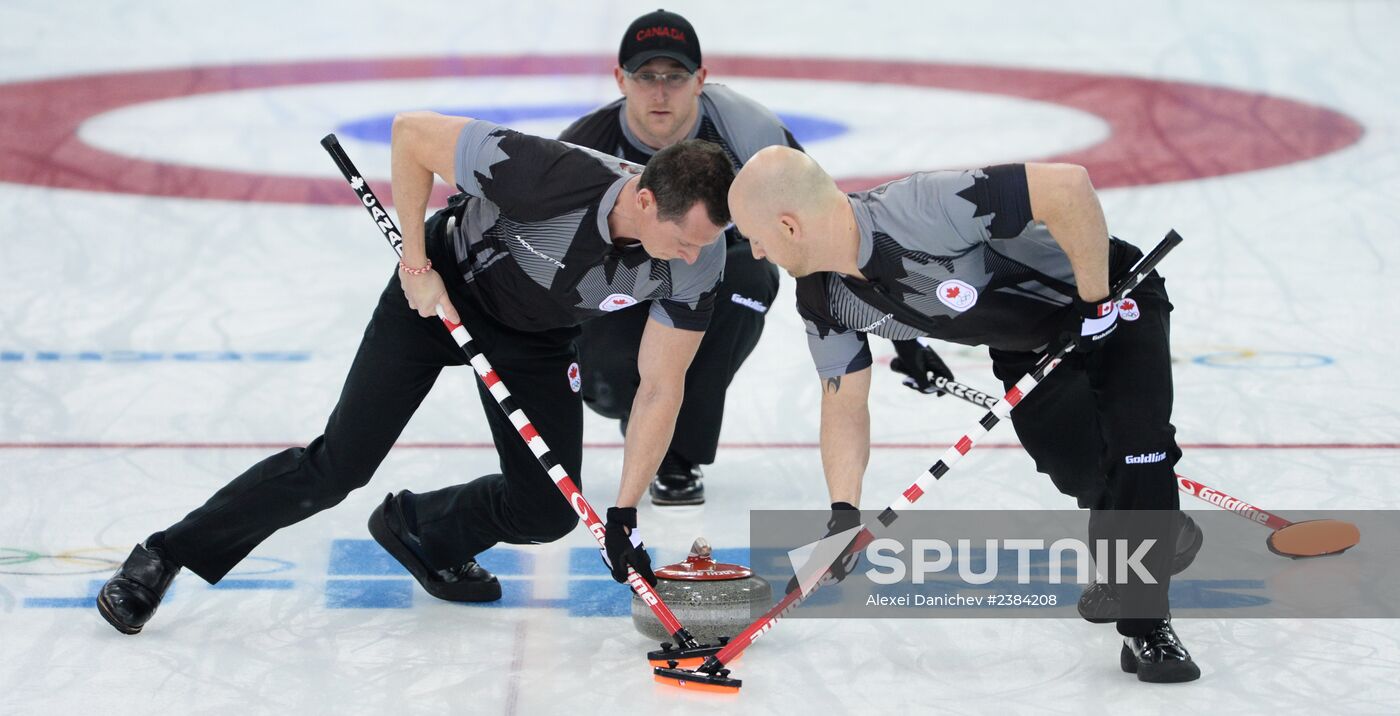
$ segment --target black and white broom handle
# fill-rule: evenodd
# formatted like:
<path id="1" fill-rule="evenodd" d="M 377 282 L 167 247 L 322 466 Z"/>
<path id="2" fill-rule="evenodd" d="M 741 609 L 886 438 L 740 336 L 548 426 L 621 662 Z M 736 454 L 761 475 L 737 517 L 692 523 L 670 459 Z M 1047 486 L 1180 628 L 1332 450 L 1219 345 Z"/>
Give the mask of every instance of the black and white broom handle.
<path id="1" fill-rule="evenodd" d="M 898 519 L 899 511 L 909 507 L 922 496 L 932 483 L 947 473 L 990 429 L 1008 417 L 1012 408 L 1042 381 L 1074 347 L 1070 341 L 1056 350 L 1045 354 L 1031 371 L 1020 379 L 979 421 L 975 429 L 965 434 L 877 517 L 885 528 Z M 804 596 L 801 589 L 793 590 L 699 667 L 700 672 L 715 673 L 773 627 L 779 620 L 803 601 L 820 586 L 819 580 Z M 1114 287 L 1108 300 L 1116 302 L 1124 298 L 1145 279 L 1166 254 L 1182 242 L 1182 238 L 1173 230 L 1150 252 L 1138 261 L 1129 274 Z M 852 543 L 842 554 L 858 551 L 875 538 L 872 531 L 865 527 L 853 539 Z"/>

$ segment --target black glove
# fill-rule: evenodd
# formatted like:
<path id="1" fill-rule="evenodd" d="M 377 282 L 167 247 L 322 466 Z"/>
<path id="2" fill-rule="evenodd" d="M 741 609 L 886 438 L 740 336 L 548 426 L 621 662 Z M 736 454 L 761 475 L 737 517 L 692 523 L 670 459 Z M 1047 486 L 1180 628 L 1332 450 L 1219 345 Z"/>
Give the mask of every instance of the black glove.
<path id="1" fill-rule="evenodd" d="M 1073 343 L 1076 352 L 1086 353 L 1098 350 L 1116 329 L 1119 312 L 1116 302 L 1108 298 L 1094 302 L 1083 301 L 1076 295 L 1073 302 L 1074 316 L 1070 326 L 1068 339 Z"/>
<path id="2" fill-rule="evenodd" d="M 861 512 L 853 505 L 843 502 L 837 502 L 831 504 L 831 515 L 827 523 L 827 531 L 823 539 L 861 525 Z M 839 558 L 832 564 L 830 570 L 819 583 L 821 587 L 840 582 L 858 567 L 860 550 L 852 549 L 858 535 L 853 538 Z M 785 593 L 790 593 L 800 589 L 796 574 L 786 584 Z"/>
<path id="3" fill-rule="evenodd" d="M 611 571 L 612 576 L 618 583 L 626 583 L 629 566 L 637 571 L 648 584 L 655 586 L 658 580 L 652 571 L 649 556 L 645 550 L 637 524 L 636 509 L 612 507 L 607 510 L 604 537 L 605 549 L 600 550 L 604 561 Z"/>
<path id="4" fill-rule="evenodd" d="M 952 372 L 934 350 L 914 340 L 892 341 L 898 356 L 890 362 L 891 369 L 908 377 L 902 382 L 905 386 L 923 393 L 942 395 L 947 392 L 938 387 L 936 379 L 941 378 L 945 381 L 953 380 Z"/>

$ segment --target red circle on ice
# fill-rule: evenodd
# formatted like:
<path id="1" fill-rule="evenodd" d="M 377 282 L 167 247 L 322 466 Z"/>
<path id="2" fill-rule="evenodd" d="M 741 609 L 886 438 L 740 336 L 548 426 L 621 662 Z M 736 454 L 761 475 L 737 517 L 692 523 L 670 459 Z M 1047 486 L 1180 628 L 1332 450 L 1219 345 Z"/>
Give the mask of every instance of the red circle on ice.
<path id="1" fill-rule="evenodd" d="M 1094 115 L 1109 124 L 1110 135 L 1098 144 L 1072 152 L 1029 159 L 1085 164 L 1099 189 L 1197 179 L 1275 167 L 1325 155 L 1356 143 L 1364 132 L 1360 124 L 1339 112 L 1294 100 L 1206 85 L 1101 74 L 899 61 L 712 56 L 708 65 L 716 76 L 882 83 L 1004 95 L 1065 106 Z M 340 178 L 278 176 L 186 166 L 119 155 L 82 142 L 78 128 L 90 117 L 134 104 L 209 93 L 310 84 L 473 76 L 598 75 L 610 72 L 616 59 L 608 56 L 517 56 L 513 57 L 449 57 L 278 63 L 114 73 L 0 84 L 0 181 L 50 187 L 183 198 L 314 204 L 347 204 L 356 202 Z M 840 185 L 847 190 L 865 189 L 895 176 L 841 177 Z"/>

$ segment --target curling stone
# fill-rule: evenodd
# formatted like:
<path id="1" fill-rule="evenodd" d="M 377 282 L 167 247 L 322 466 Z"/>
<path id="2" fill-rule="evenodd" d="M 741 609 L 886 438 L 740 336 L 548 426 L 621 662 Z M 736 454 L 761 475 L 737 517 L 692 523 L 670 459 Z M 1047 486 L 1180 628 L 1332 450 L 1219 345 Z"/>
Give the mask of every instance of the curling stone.
<path id="1" fill-rule="evenodd" d="M 686 560 L 654 570 L 658 582 L 655 588 L 666 604 L 684 626 L 699 642 L 713 644 L 721 637 L 730 637 L 740 632 L 771 604 L 772 590 L 770 584 L 743 565 L 713 562 L 711 546 L 704 538 L 697 538 Z M 633 593 L 631 610 L 634 627 L 642 634 L 655 641 L 671 641 L 672 637 L 659 622 L 648 606 Z"/>

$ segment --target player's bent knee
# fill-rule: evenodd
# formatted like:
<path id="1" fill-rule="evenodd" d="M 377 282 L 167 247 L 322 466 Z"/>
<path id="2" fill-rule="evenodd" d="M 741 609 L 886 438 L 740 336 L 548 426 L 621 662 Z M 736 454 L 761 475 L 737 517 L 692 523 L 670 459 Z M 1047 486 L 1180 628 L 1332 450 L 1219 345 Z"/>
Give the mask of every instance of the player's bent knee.
<path id="1" fill-rule="evenodd" d="M 532 541 L 539 543 L 547 543 L 556 541 L 568 535 L 579 524 L 579 517 L 571 511 L 554 515 L 531 526 L 529 537 Z"/>
<path id="2" fill-rule="evenodd" d="M 341 501 L 351 492 L 367 485 L 373 475 L 373 471 L 349 469 L 351 470 L 336 470 L 325 476 L 322 481 L 325 504 L 318 506 L 322 509 L 333 506 Z"/>

